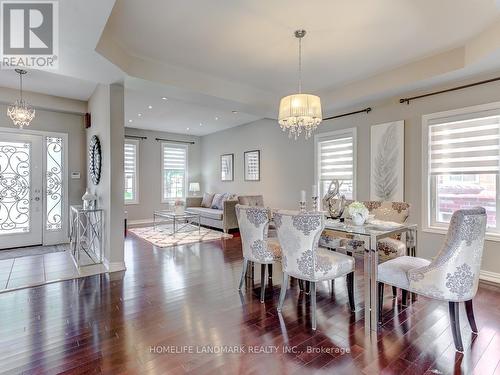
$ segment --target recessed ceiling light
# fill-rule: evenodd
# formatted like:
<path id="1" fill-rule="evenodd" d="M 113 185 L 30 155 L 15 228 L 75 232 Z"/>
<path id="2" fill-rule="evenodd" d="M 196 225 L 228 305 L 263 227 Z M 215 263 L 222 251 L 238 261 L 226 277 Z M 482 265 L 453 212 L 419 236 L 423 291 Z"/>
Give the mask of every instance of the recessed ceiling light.
<path id="1" fill-rule="evenodd" d="M 199 126 L 202 126 L 204 124 L 200 123 L 199 122 Z"/>
<path id="2" fill-rule="evenodd" d="M 131 119 L 129 119 L 128 122 L 131 123 L 134 121 Z"/>
<path id="3" fill-rule="evenodd" d="M 215 116 L 215 120 L 218 120 L 220 118 L 216 117 Z"/>
<path id="4" fill-rule="evenodd" d="M 138 117 L 141 117 L 142 115 L 142 113 L 138 113 Z"/>
<path id="5" fill-rule="evenodd" d="M 233 114 L 237 114 L 239 112 L 235 110 L 232 111 Z"/>
<path id="6" fill-rule="evenodd" d="M 162 100 L 167 100 L 167 97 L 162 97 Z"/>
<path id="7" fill-rule="evenodd" d="M 188 131 L 191 129 L 189 127 L 185 129 Z"/>
<path id="8" fill-rule="evenodd" d="M 151 104 L 150 106 L 149 104 L 148 109 L 152 109 L 153 108 Z"/>

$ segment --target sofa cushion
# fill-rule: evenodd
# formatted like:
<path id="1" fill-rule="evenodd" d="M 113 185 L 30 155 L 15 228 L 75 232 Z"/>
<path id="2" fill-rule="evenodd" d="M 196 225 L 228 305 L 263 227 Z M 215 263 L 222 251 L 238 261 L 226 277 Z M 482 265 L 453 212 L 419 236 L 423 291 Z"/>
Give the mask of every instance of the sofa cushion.
<path id="1" fill-rule="evenodd" d="M 198 207 L 190 207 L 185 210 L 188 212 L 199 214 L 200 214 L 201 217 L 208 218 L 216 220 L 222 220 L 223 218 L 223 210 L 214 209 L 210 208 Z"/>
<path id="2" fill-rule="evenodd" d="M 216 209 L 223 209 L 223 201 L 227 199 L 226 197 L 226 193 L 218 193 L 214 195 L 211 208 Z"/>
<path id="3" fill-rule="evenodd" d="M 240 196 L 238 197 L 238 201 L 240 205 L 253 206 L 264 207 L 264 203 L 263 196 L 261 195 L 257 195 L 253 196 Z"/>
<path id="4" fill-rule="evenodd" d="M 204 193 L 203 196 L 201 207 L 210 208 L 211 208 L 213 200 L 215 194 L 209 193 Z"/>

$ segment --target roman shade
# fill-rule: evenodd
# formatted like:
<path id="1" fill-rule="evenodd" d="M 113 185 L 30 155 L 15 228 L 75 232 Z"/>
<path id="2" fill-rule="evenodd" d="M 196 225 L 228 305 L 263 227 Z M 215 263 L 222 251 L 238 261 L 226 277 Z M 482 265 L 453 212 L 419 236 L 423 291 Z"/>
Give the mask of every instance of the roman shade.
<path id="1" fill-rule="evenodd" d="M 429 128 L 429 172 L 434 175 L 447 174 L 486 174 L 499 173 L 500 167 L 500 115 L 490 115 L 482 117 L 459 119 L 450 119 L 431 124 Z"/>
<path id="2" fill-rule="evenodd" d="M 320 162 L 319 169 L 319 180 L 330 180 L 334 179 L 345 180 L 351 180 L 353 177 L 353 135 L 344 135 L 338 138 L 318 142 L 318 149 Z"/>

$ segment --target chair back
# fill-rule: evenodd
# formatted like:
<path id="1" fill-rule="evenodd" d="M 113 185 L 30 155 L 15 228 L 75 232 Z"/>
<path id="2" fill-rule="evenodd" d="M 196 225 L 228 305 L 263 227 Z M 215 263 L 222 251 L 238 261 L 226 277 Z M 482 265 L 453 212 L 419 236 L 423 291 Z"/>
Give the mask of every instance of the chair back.
<path id="1" fill-rule="evenodd" d="M 252 206 L 246 206 L 237 204 L 236 207 L 236 212 L 242 244 L 243 253 L 243 257 L 248 260 L 258 262 L 265 262 L 273 260 L 273 254 L 268 251 L 266 242 L 270 215 L 270 211 L 268 208 Z"/>
<path id="2" fill-rule="evenodd" d="M 441 268 L 441 272 L 446 275 L 446 288 L 453 294 L 463 300 L 471 299 L 476 294 L 479 281 L 479 276 L 484 245 L 487 220 L 486 210 L 482 207 L 476 207 L 469 209 L 463 209 L 455 211 L 452 216 L 444 245 L 429 266 L 429 268 Z"/>
<path id="3" fill-rule="evenodd" d="M 278 237 L 282 251 L 282 268 L 284 272 L 293 277 L 308 280 L 314 280 L 316 272 L 322 272 L 322 259 L 316 253 L 320 236 L 325 226 L 325 219 L 324 214 L 319 212 L 301 213 L 294 211 L 285 211 L 279 210 L 274 213 L 274 221 L 277 231 Z"/>

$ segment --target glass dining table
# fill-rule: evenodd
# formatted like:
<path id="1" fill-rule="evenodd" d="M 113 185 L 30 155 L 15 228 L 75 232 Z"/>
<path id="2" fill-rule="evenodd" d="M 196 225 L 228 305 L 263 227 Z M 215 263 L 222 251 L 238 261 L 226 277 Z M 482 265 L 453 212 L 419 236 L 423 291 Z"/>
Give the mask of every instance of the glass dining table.
<path id="1" fill-rule="evenodd" d="M 390 224 L 381 222 L 376 223 L 366 223 L 360 226 L 353 225 L 350 221 L 340 222 L 339 220 L 327 219 L 325 228 L 356 239 L 364 241 L 364 283 L 365 305 L 365 335 L 370 336 L 378 331 L 378 309 L 377 286 L 378 257 L 377 244 L 381 239 L 398 235 L 403 233 L 406 243 L 407 251 L 407 255 L 416 256 L 417 234 L 417 224 L 398 224 L 394 223 Z"/>

